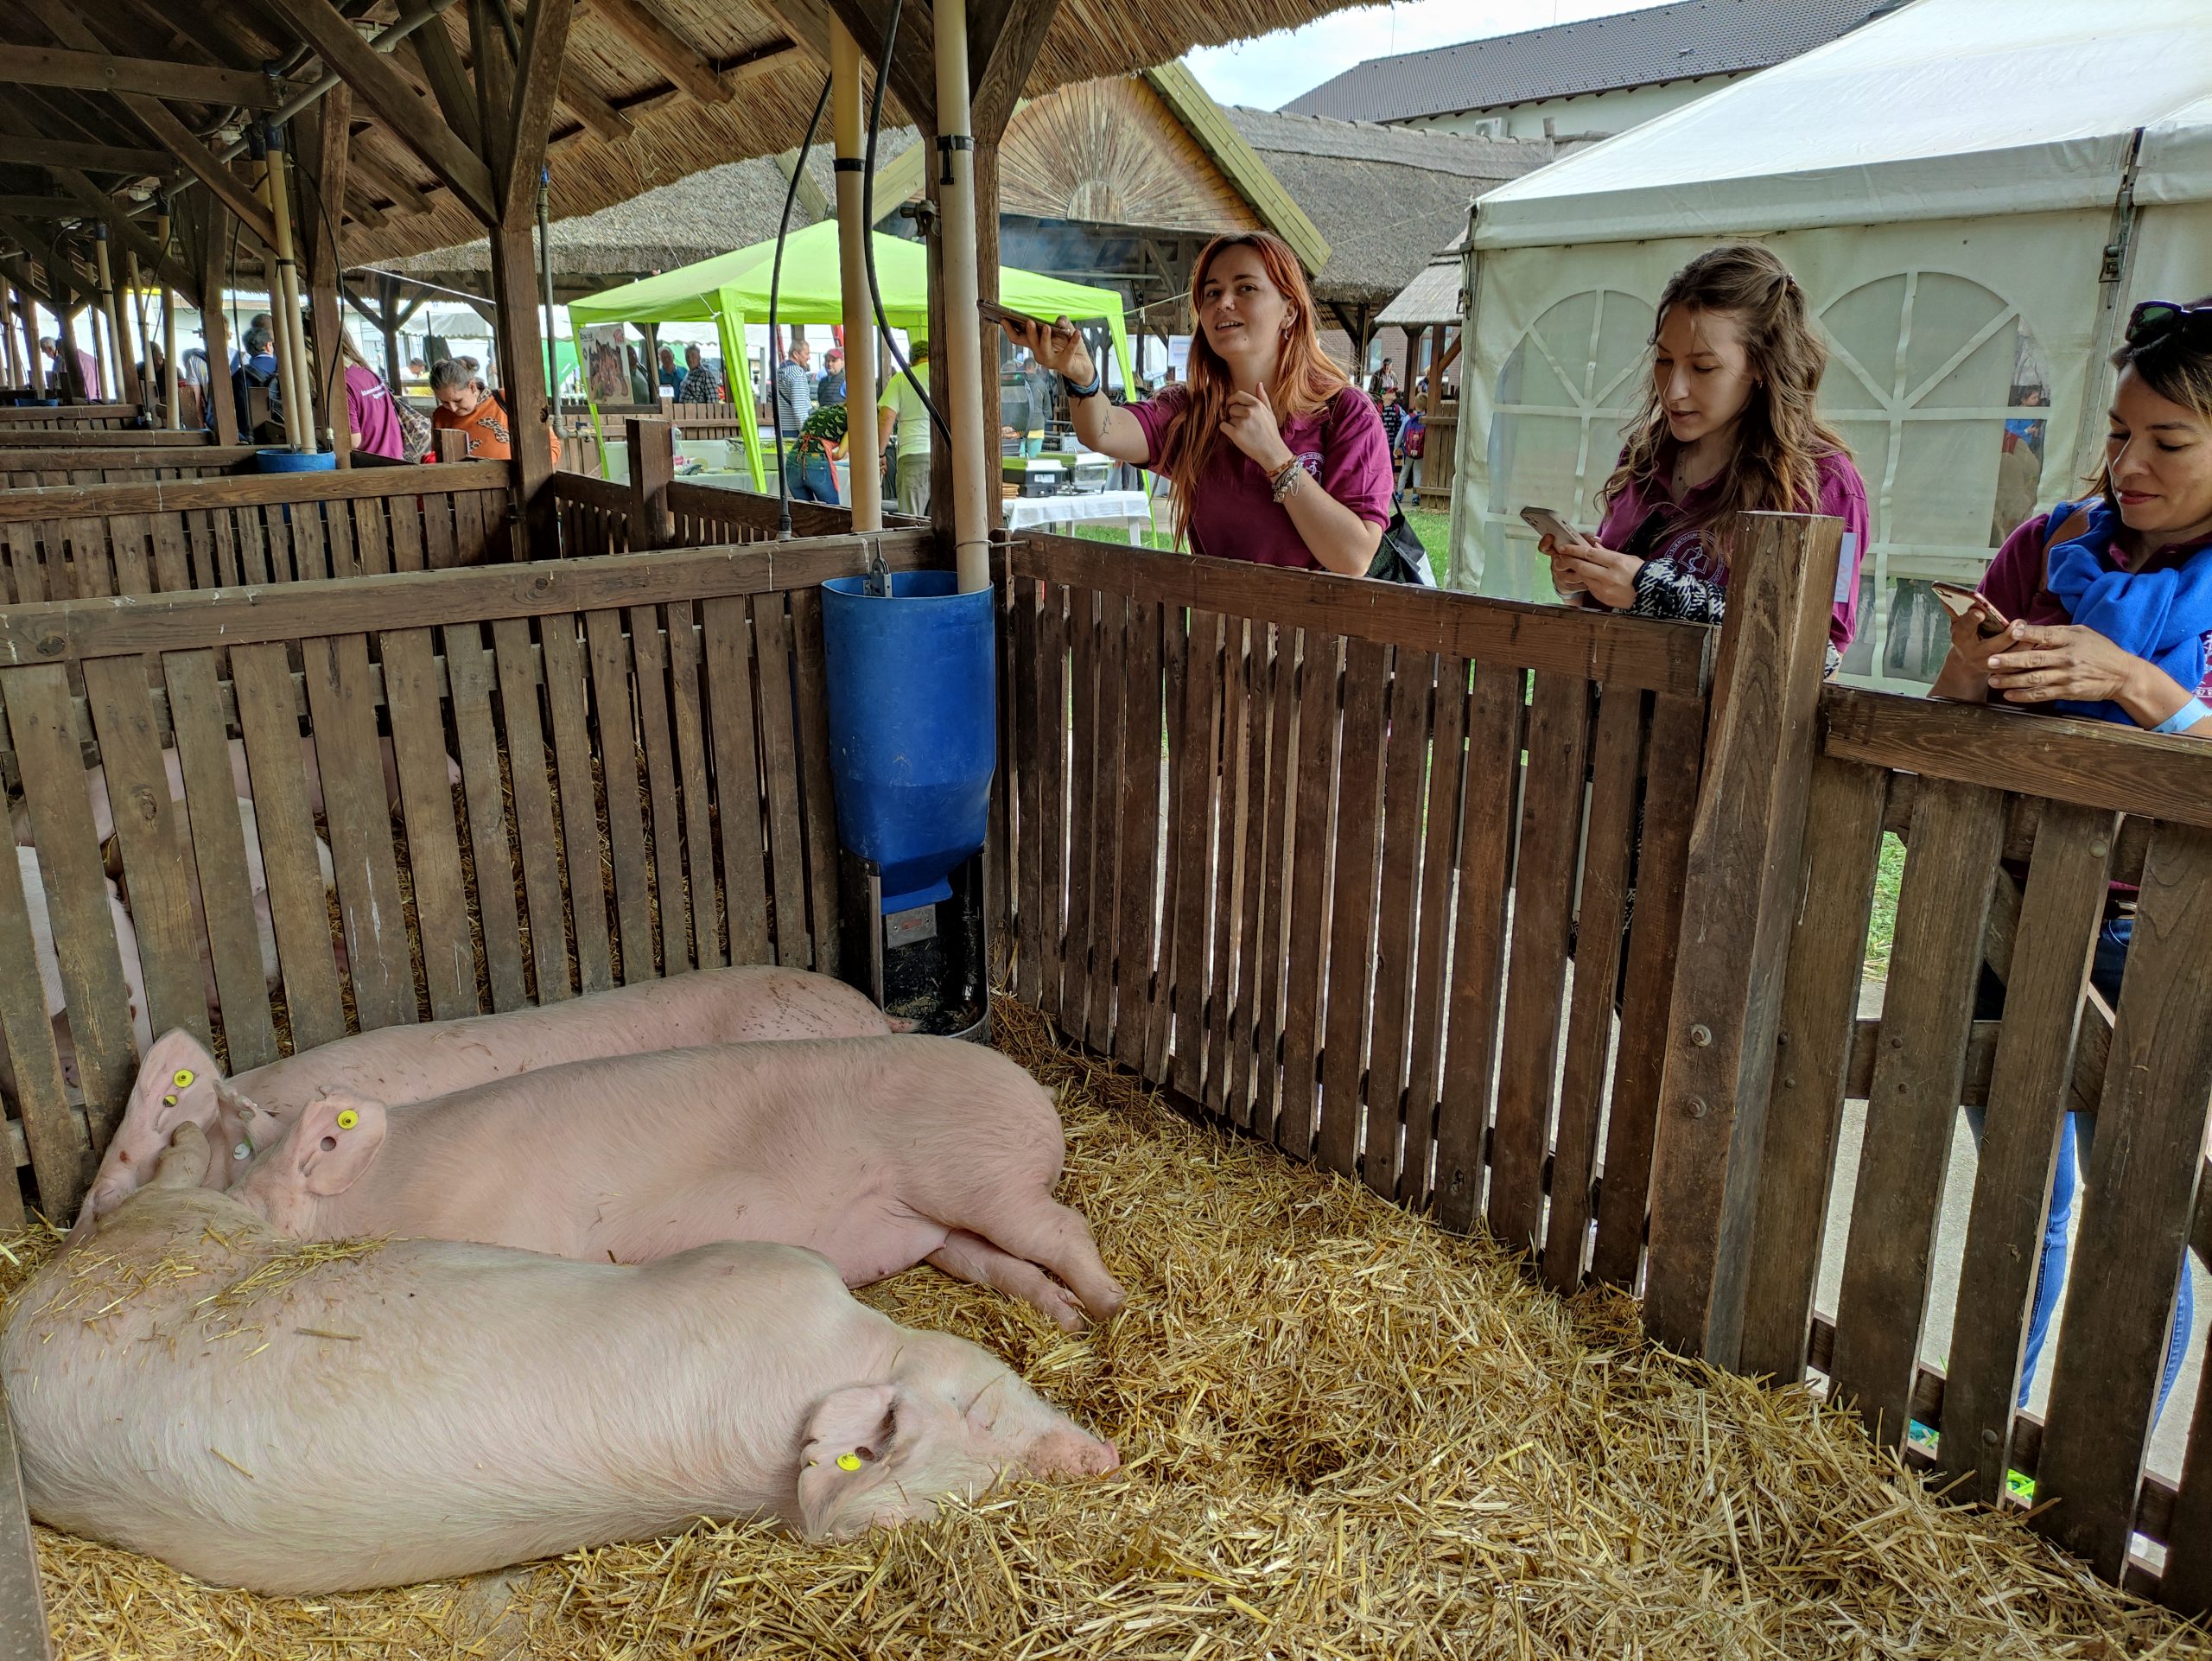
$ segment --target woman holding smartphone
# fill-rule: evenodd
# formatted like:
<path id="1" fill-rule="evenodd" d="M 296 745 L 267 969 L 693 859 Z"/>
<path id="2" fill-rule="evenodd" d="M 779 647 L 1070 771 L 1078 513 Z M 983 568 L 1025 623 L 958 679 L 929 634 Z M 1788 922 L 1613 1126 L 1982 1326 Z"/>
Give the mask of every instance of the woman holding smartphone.
<path id="1" fill-rule="evenodd" d="M 1970 703 L 1997 699 L 2026 712 L 2065 714 L 2212 741 L 2212 296 L 2184 305 L 2153 300 L 2135 307 L 2119 353 L 2104 465 L 2091 496 L 2029 519 L 2005 541 L 1985 574 L 1978 593 L 1954 614 L 1951 648 L 1931 694 Z M 2024 1404 L 2066 1273 L 2068 1227 L 2080 1166 L 2088 1160 L 2094 1123 L 2069 1114 L 2074 1135 L 2061 1136 L 2020 1387 Z M 2117 1002 L 2133 929 L 2133 890 L 2114 888 L 2095 948 L 2090 979 L 2108 1002 Z M 2182 1365 L 2194 1308 L 2188 1273 L 2183 1270 L 2158 1398 L 2161 1410 Z M 2004 989 L 1986 973 L 1976 1015 L 1986 1020 L 2001 1014 Z M 1978 1142 L 1983 1113 L 1968 1110 Z"/>
<path id="2" fill-rule="evenodd" d="M 1672 277 L 1658 301 L 1651 379 L 1616 468 L 1603 489 L 1604 517 L 1593 540 L 1544 535 L 1538 547 L 1552 559 L 1554 588 L 1587 607 L 1717 624 L 1724 615 L 1727 565 L 1713 529 L 1728 513 L 1750 510 L 1813 512 L 1842 519 L 1846 530 L 1830 633 L 1828 671 L 1833 674 L 1855 632 L 1859 569 L 1869 538 L 1865 487 L 1842 440 L 1814 410 L 1827 354 L 1797 283 L 1773 253 L 1754 244 L 1714 247 Z"/>
<path id="3" fill-rule="evenodd" d="M 1274 233 L 1258 231 L 1213 239 L 1194 266 L 1190 296 L 1199 330 L 1192 343 L 1186 379 L 1140 404 L 1116 407 L 1103 396 L 1098 369 L 1070 323 L 1002 322 L 1009 337 L 1062 378 L 1077 435 L 1088 449 L 1165 474 L 1173 481 L 1176 531 L 1198 554 L 1365 576 L 1394 511 L 1390 449 L 1375 404 L 1322 353 L 1313 301 L 1294 253 Z"/>

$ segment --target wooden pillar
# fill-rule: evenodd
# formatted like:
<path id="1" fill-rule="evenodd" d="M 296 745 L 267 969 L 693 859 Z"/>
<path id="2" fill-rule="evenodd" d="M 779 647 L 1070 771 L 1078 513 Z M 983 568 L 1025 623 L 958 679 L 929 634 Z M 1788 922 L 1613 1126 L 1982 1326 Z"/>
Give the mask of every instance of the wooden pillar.
<path id="1" fill-rule="evenodd" d="M 24 372 L 19 360 L 17 335 L 15 328 L 15 311 L 11 290 L 6 285 L 0 285 L 0 355 L 4 355 L 5 373 L 10 386 L 20 386 L 25 384 Z"/>
<path id="2" fill-rule="evenodd" d="M 397 326 L 397 280 L 387 275 L 378 277 L 378 298 L 374 315 L 384 346 L 387 366 L 385 378 L 394 397 L 404 394 L 404 370 Z"/>
<path id="3" fill-rule="evenodd" d="M 230 347 L 227 315 L 224 306 L 224 241 L 230 210 L 208 191 L 190 192 L 179 199 L 193 226 L 194 270 L 199 279 L 203 342 L 207 359 L 212 425 L 219 444 L 230 447 L 240 442 L 236 404 L 228 364 Z"/>
<path id="4" fill-rule="evenodd" d="M 1731 1369 L 1738 1365 L 1757 1192 L 1781 999 L 1778 996 L 1799 883 L 1802 847 L 1841 522 L 1808 515 L 1739 514 L 1719 527 L 1730 558 L 1727 602 L 1710 704 L 1704 767 L 1684 882 L 1681 937 L 1699 945 L 1678 956 L 1655 1144 L 1643 1319 L 1651 1335 L 1667 1346 Z"/>
<path id="5" fill-rule="evenodd" d="M 833 17 L 830 23 L 832 84 L 832 127 L 836 159 L 836 194 L 840 237 L 842 310 L 846 321 L 843 336 L 846 356 L 849 506 L 855 531 L 882 528 L 881 439 L 876 394 L 876 348 L 863 258 L 870 228 L 864 222 L 861 171 L 864 149 L 861 60 L 858 44 L 842 22 Z M 730 366 L 734 383 L 740 366 Z"/>
<path id="6" fill-rule="evenodd" d="M 630 538 L 632 551 L 668 547 L 674 543 L 674 524 L 667 501 L 668 487 L 673 477 L 673 427 L 665 418 L 631 417 L 624 423 L 628 454 L 632 500 Z"/>
<path id="7" fill-rule="evenodd" d="M 128 340 L 109 246 L 108 231 L 105 223 L 96 222 L 93 227 L 94 257 L 100 304 L 94 328 L 96 367 L 108 379 L 106 387 L 94 391 L 120 402 L 125 398 L 131 375 L 128 357 Z M 104 321 L 108 342 L 108 363 L 102 366 L 98 346 Z"/>
<path id="8" fill-rule="evenodd" d="M 56 312 L 58 328 L 56 339 L 61 372 L 61 385 L 67 390 L 62 395 L 80 402 L 90 401 L 95 391 L 84 385 L 81 365 L 79 359 L 74 327 L 74 308 L 66 300 L 57 298 Z"/>
<path id="9" fill-rule="evenodd" d="M 24 365 L 27 385 L 35 394 L 45 396 L 48 383 L 43 357 L 40 350 L 36 318 L 36 301 L 28 290 L 19 286 L 16 290 L 25 353 Z"/>
<path id="10" fill-rule="evenodd" d="M 299 171 L 304 224 L 302 242 L 308 283 L 316 401 L 340 468 L 349 468 L 352 442 L 341 346 L 343 319 L 339 289 L 342 269 L 335 226 L 343 210 L 350 126 L 351 91 L 340 83 L 300 118 Z"/>

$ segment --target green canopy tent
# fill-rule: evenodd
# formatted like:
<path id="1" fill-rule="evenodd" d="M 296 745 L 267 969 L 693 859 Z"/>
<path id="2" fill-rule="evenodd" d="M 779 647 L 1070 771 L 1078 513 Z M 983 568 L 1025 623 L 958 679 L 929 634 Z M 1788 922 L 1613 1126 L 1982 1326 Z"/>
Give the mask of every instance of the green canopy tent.
<path id="1" fill-rule="evenodd" d="M 744 328 L 750 322 L 766 323 L 776 243 L 771 240 L 618 287 L 568 306 L 572 331 L 595 324 L 713 321 L 717 328 L 727 372 L 734 391 L 745 363 Z M 842 322 L 840 244 L 836 221 L 824 220 L 792 232 L 785 241 L 777 309 L 778 324 Z M 1038 318 L 1104 319 L 1126 387 L 1135 387 L 1122 298 L 1113 291 L 1001 266 L 999 302 L 1008 309 Z M 874 251 L 884 315 L 891 326 L 911 330 L 927 328 L 928 277 L 922 245 L 874 232 Z M 746 453 L 755 489 L 768 488 L 757 425 L 742 423 Z"/>

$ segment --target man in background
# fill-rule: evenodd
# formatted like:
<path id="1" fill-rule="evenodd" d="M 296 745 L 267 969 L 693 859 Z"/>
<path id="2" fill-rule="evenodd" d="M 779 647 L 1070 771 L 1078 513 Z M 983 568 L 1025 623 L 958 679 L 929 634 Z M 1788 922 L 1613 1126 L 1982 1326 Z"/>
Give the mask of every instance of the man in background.
<path id="1" fill-rule="evenodd" d="M 893 374 L 879 405 L 888 418 L 887 431 L 897 445 L 894 484 L 896 511 L 904 515 L 924 518 L 928 512 L 931 493 L 931 423 L 925 404 L 904 372 Z M 908 352 L 914 378 L 925 391 L 928 384 L 926 339 L 912 336 Z M 853 465 L 863 465 L 867 458 L 855 458 Z"/>
<path id="2" fill-rule="evenodd" d="M 266 321 L 257 318 L 247 329 L 242 340 L 243 357 L 232 379 L 239 433 L 250 439 L 260 438 L 268 428 L 282 429 L 283 407 L 276 360 L 273 353 L 273 333 Z M 250 391 L 265 388 L 267 395 L 266 419 L 258 431 L 251 411 Z"/>
<path id="3" fill-rule="evenodd" d="M 718 402 L 714 376 L 704 366 L 701 349 L 696 344 L 685 347 L 686 371 L 677 392 L 676 402 L 687 404 L 710 404 Z"/>
<path id="4" fill-rule="evenodd" d="M 813 406 L 815 386 L 810 370 L 810 347 L 803 334 L 796 334 L 784 360 L 775 372 L 775 391 L 778 419 L 782 431 L 788 436 L 798 433 Z"/>
<path id="5" fill-rule="evenodd" d="M 815 389 L 815 402 L 820 405 L 843 404 L 847 400 L 848 393 L 844 353 L 841 347 L 832 346 L 824 354 L 824 372 Z"/>

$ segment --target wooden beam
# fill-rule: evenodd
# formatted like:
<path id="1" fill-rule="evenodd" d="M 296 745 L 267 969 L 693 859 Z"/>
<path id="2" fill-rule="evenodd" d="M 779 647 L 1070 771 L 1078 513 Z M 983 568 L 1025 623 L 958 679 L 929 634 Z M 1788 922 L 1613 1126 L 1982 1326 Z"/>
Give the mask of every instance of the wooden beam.
<path id="1" fill-rule="evenodd" d="M 363 185 L 377 188 L 391 200 L 391 212 L 408 217 L 432 213 L 435 206 L 422 191 L 365 144 L 357 144 L 351 154 L 350 169 Z"/>
<path id="2" fill-rule="evenodd" d="M 830 65 L 832 16 L 824 0 L 761 0 L 765 9 L 782 24 L 794 43 L 804 48 L 825 67 Z"/>
<path id="3" fill-rule="evenodd" d="M 223 307 L 222 283 L 226 253 L 222 203 L 211 195 L 189 193 L 177 200 L 175 207 L 194 233 L 189 239 L 200 279 L 201 328 L 209 371 L 209 397 L 212 423 L 218 445 L 235 445 L 240 441 L 234 393 L 229 373 L 229 318 Z"/>
<path id="4" fill-rule="evenodd" d="M 558 102 L 581 122 L 585 128 L 606 143 L 618 143 L 635 132 L 634 124 L 583 79 L 575 65 L 564 61 L 560 78 Z"/>
<path id="5" fill-rule="evenodd" d="M 599 16 L 679 87 L 702 103 L 713 104 L 727 101 L 731 96 L 710 63 L 644 0 L 590 0 Z"/>
<path id="6" fill-rule="evenodd" d="M 405 143 L 481 222 L 490 226 L 498 219 L 491 175 L 485 164 L 386 57 L 372 48 L 326 0 L 258 0 L 264 11 L 288 26 L 320 54 L 327 68 L 342 76 L 397 139 Z"/>
<path id="7" fill-rule="evenodd" d="M 193 297 L 196 306 L 198 283 L 170 257 L 170 253 L 125 212 L 124 205 L 107 194 L 83 173 L 69 169 L 56 169 L 54 176 L 82 207 L 109 226 L 111 235 L 146 266 L 149 273 Z"/>
<path id="8" fill-rule="evenodd" d="M 193 64 L 118 56 L 99 49 L 97 41 L 90 48 L 73 49 L 10 45 L 0 57 L 0 81 L 26 86 L 61 87 L 115 94 L 139 94 L 218 107 L 237 105 L 257 111 L 274 109 L 283 101 L 287 89 L 260 73 Z"/>
<path id="9" fill-rule="evenodd" d="M 317 408 L 323 411 L 339 468 L 349 468 L 352 446 L 341 348 L 342 315 L 338 296 L 343 277 L 337 220 L 344 200 L 350 143 L 351 89 L 341 83 L 294 122 L 301 140 L 295 153 L 302 188 L 300 244 L 304 255 L 302 274 L 308 288 Z"/>
<path id="10" fill-rule="evenodd" d="M 47 137 L 23 136 L 0 137 L 0 163 L 52 167 L 72 167 L 89 171 L 138 174 L 163 174 L 174 169 L 175 158 L 167 151 Z"/>
<path id="11" fill-rule="evenodd" d="M 980 143 L 995 143 L 1005 130 L 1059 8 L 1060 0 L 995 0 L 988 17 L 981 6 L 970 15 L 969 51 L 973 91 L 971 124 Z"/>
<path id="12" fill-rule="evenodd" d="M 435 16 L 400 45 L 400 51 L 410 53 L 421 69 L 423 80 L 456 136 L 479 156 L 485 155 L 481 124 L 479 120 L 474 89 L 443 18 Z"/>
<path id="13" fill-rule="evenodd" d="M 772 158 L 775 166 L 787 181 L 797 180 L 797 203 L 816 221 L 833 217 L 834 213 L 818 183 L 805 166 L 804 155 L 796 149 L 781 153 Z"/>
<path id="14" fill-rule="evenodd" d="M 926 136 L 935 133 L 934 18 L 926 0 L 907 0 L 901 9 L 896 51 L 890 69 L 890 89 L 911 121 Z M 841 20 L 860 45 L 863 59 L 871 65 L 881 60 L 885 23 L 888 21 L 887 0 L 825 0 L 831 11 Z"/>
<path id="15" fill-rule="evenodd" d="M 574 10 L 571 0 L 531 0 L 523 33 L 506 146 L 508 175 L 499 184 L 502 219 L 529 213 L 548 146 L 552 109 L 556 98 Z"/>
<path id="16" fill-rule="evenodd" d="M 41 194 L 0 194 L 0 213 L 23 220 L 76 221 L 87 216 L 83 205 L 68 196 Z"/>

